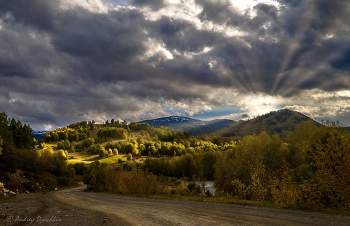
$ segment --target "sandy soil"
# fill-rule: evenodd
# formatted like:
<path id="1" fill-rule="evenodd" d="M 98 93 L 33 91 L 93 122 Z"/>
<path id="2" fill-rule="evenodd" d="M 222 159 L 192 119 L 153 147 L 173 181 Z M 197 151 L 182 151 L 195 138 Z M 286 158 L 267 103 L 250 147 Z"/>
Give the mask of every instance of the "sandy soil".
<path id="1" fill-rule="evenodd" d="M 300 225 L 349 225 L 350 221 L 350 217 L 317 213 L 288 210 L 224 204 L 167 200 L 158 200 L 98 193 L 84 192 L 85 187 L 80 187 L 48 193 L 43 195 L 33 194 L 19 195 L 0 204 L 0 225 L 104 225 L 221 225 L 289 225 L 293 226 Z"/>

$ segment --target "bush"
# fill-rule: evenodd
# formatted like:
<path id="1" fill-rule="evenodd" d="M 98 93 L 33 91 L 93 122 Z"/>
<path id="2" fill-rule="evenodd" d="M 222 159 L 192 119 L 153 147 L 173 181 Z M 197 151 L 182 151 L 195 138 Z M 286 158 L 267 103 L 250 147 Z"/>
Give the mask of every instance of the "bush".
<path id="1" fill-rule="evenodd" d="M 57 153 L 58 157 L 65 159 L 67 159 L 67 156 L 65 151 L 63 150 L 59 150 Z"/>
<path id="2" fill-rule="evenodd" d="M 138 169 L 128 170 L 123 169 L 119 167 L 116 168 L 112 166 L 104 167 L 104 182 L 106 189 L 110 192 L 116 193 L 137 194 L 147 194 L 147 195 L 160 193 L 160 186 L 158 180 L 156 176 L 147 172 L 148 171 L 143 171 Z M 126 164 L 122 167 L 124 168 L 132 167 Z"/>
<path id="3" fill-rule="evenodd" d="M 57 180 L 55 176 L 49 173 L 44 173 L 40 175 L 39 176 L 39 181 L 43 182 L 49 189 L 53 189 L 57 187 L 58 183 L 57 184 Z"/>
<path id="4" fill-rule="evenodd" d="M 191 183 L 188 183 L 187 187 L 190 192 L 190 194 L 195 195 L 199 194 L 201 193 L 201 189 L 199 185 L 198 184 L 194 182 L 189 182 Z"/>
<path id="5" fill-rule="evenodd" d="M 103 148 L 101 148 L 98 152 L 99 156 L 102 157 L 108 156 L 108 151 L 107 151 Z"/>
<path id="6" fill-rule="evenodd" d="M 75 170 L 76 174 L 77 175 L 84 175 L 85 172 L 87 172 L 89 168 L 83 163 L 77 163 L 72 166 Z"/>
<path id="7" fill-rule="evenodd" d="M 132 160 L 132 154 L 130 153 L 128 154 L 127 155 L 127 160 L 130 161 Z"/>

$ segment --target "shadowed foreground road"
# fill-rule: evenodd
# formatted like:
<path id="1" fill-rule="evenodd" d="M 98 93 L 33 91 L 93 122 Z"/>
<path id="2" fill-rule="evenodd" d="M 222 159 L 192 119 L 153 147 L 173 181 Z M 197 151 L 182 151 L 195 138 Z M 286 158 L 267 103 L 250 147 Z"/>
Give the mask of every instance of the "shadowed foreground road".
<path id="1" fill-rule="evenodd" d="M 296 211 L 290 210 L 265 208 L 257 207 L 210 203 L 167 200 L 158 200 L 99 193 L 83 192 L 86 187 L 80 187 L 54 192 L 53 197 L 59 202 L 73 206 L 103 213 L 116 225 L 208 225 L 235 225 L 239 226 L 244 225 L 250 226 L 259 225 L 275 226 L 286 225 L 290 226 L 303 225 L 325 225 L 329 226 L 342 225 L 350 225 L 350 217 L 346 216 L 330 215 L 318 213 Z"/>

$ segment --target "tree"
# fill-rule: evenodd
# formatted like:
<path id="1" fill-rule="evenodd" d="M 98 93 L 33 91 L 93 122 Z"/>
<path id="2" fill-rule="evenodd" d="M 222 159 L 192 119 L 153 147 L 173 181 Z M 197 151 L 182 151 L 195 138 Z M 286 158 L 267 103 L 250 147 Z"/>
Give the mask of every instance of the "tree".
<path id="1" fill-rule="evenodd" d="M 314 149 L 311 154 L 312 161 L 316 171 L 315 178 L 315 182 L 317 186 L 321 206 L 340 208 L 350 208 L 350 134 L 348 130 L 342 130 L 338 125 L 334 124 L 320 128 L 316 137 L 318 138 Z"/>
<path id="2" fill-rule="evenodd" d="M 189 154 L 183 156 L 179 159 L 179 163 L 181 171 L 183 177 L 191 177 L 193 172 L 192 167 L 193 160 L 193 156 Z"/>
<path id="3" fill-rule="evenodd" d="M 46 144 L 44 142 L 40 142 L 38 146 L 38 149 L 42 149 L 46 147 Z"/>
<path id="4" fill-rule="evenodd" d="M 67 159 L 67 156 L 64 150 L 59 150 L 57 153 L 58 157 L 65 159 Z"/>
<path id="5" fill-rule="evenodd" d="M 205 152 L 202 157 L 201 160 L 201 166 L 203 174 L 203 177 L 208 180 L 212 180 L 213 179 L 215 170 L 214 165 L 216 164 L 218 155 L 216 152 Z"/>
<path id="6" fill-rule="evenodd" d="M 132 155 L 135 156 L 139 155 L 140 153 L 139 152 L 139 148 L 138 150 L 135 146 L 132 151 Z"/>
<path id="7" fill-rule="evenodd" d="M 89 121 L 88 124 L 88 126 L 90 130 L 94 130 L 95 128 L 95 122 L 93 121 Z"/>
<path id="8" fill-rule="evenodd" d="M 2 149 L 3 151 L 2 147 L 3 143 L 3 140 L 0 135 L 0 155 L 2 155 Z"/>
<path id="9" fill-rule="evenodd" d="M 313 178 L 314 174 L 314 170 L 311 163 L 311 153 L 314 147 L 315 139 L 319 129 L 313 121 L 309 120 L 302 123 L 298 125 L 294 131 L 288 134 L 287 138 L 288 148 L 288 153 L 286 153 L 286 158 L 290 169 L 288 174 L 291 176 L 292 183 L 293 182 L 300 184 L 304 181 L 307 181 Z"/>
<path id="10" fill-rule="evenodd" d="M 108 156 L 108 151 L 106 151 L 104 147 L 101 147 L 99 151 L 98 152 L 99 156 L 102 157 Z"/>
<path id="11" fill-rule="evenodd" d="M 128 153 L 132 153 L 132 152 L 134 149 L 134 144 L 132 143 L 128 143 L 125 148 L 125 151 Z"/>
<path id="12" fill-rule="evenodd" d="M 22 125 L 22 123 L 18 120 L 16 121 L 13 117 L 10 121 L 9 128 L 12 132 L 12 137 L 14 145 L 18 148 L 32 148 L 34 145 L 34 137 L 31 128 L 27 125 L 26 124 Z"/>
<path id="13" fill-rule="evenodd" d="M 94 138 L 87 138 L 89 139 L 85 139 L 82 143 L 82 148 L 87 148 L 93 144 L 95 143 L 95 142 Z"/>

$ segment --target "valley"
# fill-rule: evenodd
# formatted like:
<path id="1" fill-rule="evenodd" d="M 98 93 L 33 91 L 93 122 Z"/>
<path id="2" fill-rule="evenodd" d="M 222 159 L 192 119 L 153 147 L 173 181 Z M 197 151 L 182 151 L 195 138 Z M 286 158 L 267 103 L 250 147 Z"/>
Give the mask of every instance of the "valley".
<path id="1" fill-rule="evenodd" d="M 329 210 L 334 213 L 348 214 L 350 200 L 349 187 L 349 160 L 350 132 L 336 122 L 318 123 L 296 112 L 286 110 L 282 110 L 257 117 L 246 121 L 232 122 L 228 125 L 220 126 L 208 133 L 193 135 L 181 129 L 175 131 L 165 126 L 164 122 L 183 128 L 187 128 L 186 123 L 202 123 L 188 118 L 172 117 L 168 120 L 155 120 L 159 125 L 110 120 L 98 125 L 92 121 L 81 121 L 45 133 L 43 140 L 34 140 L 29 125 L 24 126 L 18 121 L 4 117 L 1 143 L 0 166 L 0 180 L 4 185 L 4 189 L 11 191 L 3 194 L 6 201 L 8 194 L 16 195 L 12 200 L 39 192 L 48 192 L 58 190 L 55 196 L 42 196 L 79 208 L 106 213 L 113 222 L 121 221 L 128 225 L 134 219 L 151 224 L 173 224 L 177 222 L 190 225 L 194 222 L 175 219 L 168 222 L 170 215 L 164 218 L 155 214 L 149 217 L 140 206 L 148 204 L 136 199 L 134 207 L 126 205 L 116 209 L 108 201 L 104 204 L 98 200 L 113 200 L 117 203 L 123 204 L 123 199 L 130 195 L 162 199 L 162 201 L 146 200 L 154 205 L 158 202 L 164 204 L 165 210 L 169 199 L 185 202 L 197 201 L 201 204 L 189 204 L 200 208 L 203 203 L 209 203 L 213 206 L 231 204 L 224 208 L 235 208 L 231 214 L 215 212 L 213 216 L 204 208 L 200 209 L 204 216 L 197 212 L 188 213 L 187 217 L 202 216 L 197 221 L 209 225 L 213 218 L 216 222 L 243 224 L 234 213 L 242 206 L 233 207 L 232 203 L 239 204 L 261 206 L 272 206 L 278 209 L 292 208 L 309 210 L 316 214 L 321 211 Z M 294 224 L 283 218 L 270 221 L 262 216 L 246 216 L 248 223 L 251 219 L 262 224 Z M 198 181 L 210 181 L 216 188 L 215 194 L 202 190 Z M 82 192 L 85 187 L 73 188 L 78 183 L 86 185 L 90 192 Z M 142 213 L 138 218 L 133 216 L 137 212 L 127 213 L 132 208 Z M 123 214 L 118 216 L 107 211 L 113 209 Z M 177 207 L 171 207 L 175 211 L 188 208 L 185 206 Z M 154 206 L 154 214 L 162 211 Z M 319 221 L 314 225 L 323 225 Z M 99 203 L 96 208 L 92 203 Z M 24 197 L 23 202 L 28 203 Z M 332 193 L 327 192 L 332 188 Z M 7 214 L 4 219 L 9 219 Z"/>

